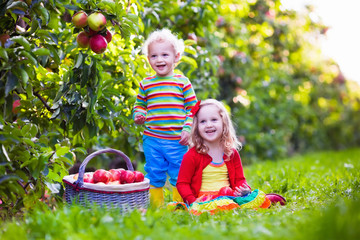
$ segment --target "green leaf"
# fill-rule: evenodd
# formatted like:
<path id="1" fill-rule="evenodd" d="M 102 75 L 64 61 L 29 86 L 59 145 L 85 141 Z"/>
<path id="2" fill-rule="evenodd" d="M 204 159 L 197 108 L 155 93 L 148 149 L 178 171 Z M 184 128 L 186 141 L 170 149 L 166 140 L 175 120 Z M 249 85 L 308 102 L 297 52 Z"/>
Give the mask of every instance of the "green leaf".
<path id="1" fill-rule="evenodd" d="M 65 146 L 61 146 L 57 144 L 55 147 L 56 147 L 56 155 L 59 156 L 59 157 L 64 155 L 70 151 L 69 147 Z"/>
<path id="2" fill-rule="evenodd" d="M 36 59 L 31 55 L 32 54 L 26 51 L 21 51 L 20 54 L 21 55 L 25 57 L 26 57 L 29 62 L 30 63 L 36 66 L 38 65 L 38 63 Z"/>
<path id="3" fill-rule="evenodd" d="M 38 10 L 37 12 L 40 13 L 40 14 L 42 17 L 44 21 L 44 24 L 41 25 L 47 25 L 49 21 L 50 17 L 50 15 L 47 9 L 41 6 L 42 5 L 36 5 L 38 6 L 34 9 L 35 11 Z"/>
<path id="4" fill-rule="evenodd" d="M 8 95 L 11 91 L 15 89 L 19 82 L 17 77 L 11 72 L 10 71 L 7 75 L 7 79 L 5 87 L 5 96 L 9 96 Z"/>
<path id="5" fill-rule="evenodd" d="M 32 51 L 33 53 L 34 54 L 38 56 L 46 56 L 50 55 L 50 50 L 45 48 L 39 48 L 37 49 Z"/>
<path id="6" fill-rule="evenodd" d="M 0 46 L 0 58 L 1 58 L 6 62 L 9 60 L 8 55 L 6 51 L 3 47 Z"/>
<path id="7" fill-rule="evenodd" d="M 78 55 L 77 54 L 76 62 L 74 68 L 79 68 L 81 65 L 83 61 L 83 55 L 80 51 Z"/>
<path id="8" fill-rule="evenodd" d="M 15 36 L 11 38 L 10 39 L 10 40 L 15 42 L 23 46 L 26 51 L 31 51 L 31 46 L 30 44 L 25 37 L 21 36 Z"/>
<path id="9" fill-rule="evenodd" d="M 15 72 L 14 73 L 21 81 L 22 85 L 25 86 L 28 82 L 29 78 L 28 74 L 25 69 L 20 66 L 18 66 L 18 65 L 14 67 Z"/>
<path id="10" fill-rule="evenodd" d="M 181 62 L 187 63 L 187 64 L 191 65 L 192 68 L 196 68 L 198 67 L 197 63 L 194 59 L 187 56 L 182 56 L 181 58 Z"/>
<path id="11" fill-rule="evenodd" d="M 0 185 L 6 183 L 4 182 L 14 181 L 21 180 L 18 176 L 14 175 L 4 175 L 6 176 L 1 176 L 0 179 Z"/>

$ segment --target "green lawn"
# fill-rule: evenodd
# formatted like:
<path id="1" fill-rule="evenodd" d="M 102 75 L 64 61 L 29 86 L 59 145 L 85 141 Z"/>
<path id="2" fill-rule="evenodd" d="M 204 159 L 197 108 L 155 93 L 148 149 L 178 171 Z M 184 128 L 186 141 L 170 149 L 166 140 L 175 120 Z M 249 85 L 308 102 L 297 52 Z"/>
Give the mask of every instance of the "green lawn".
<path id="1" fill-rule="evenodd" d="M 54 211 L 38 209 L 34 212 L 26 214 L 22 220 L 16 220 L 1 223 L 0 239 L 169 239 L 289 239 L 360 239 L 360 148 L 337 152 L 324 152 L 309 154 L 275 162 L 266 162 L 252 165 L 244 169 L 248 181 L 252 188 L 258 188 L 268 193 L 273 192 L 281 194 L 286 197 L 288 202 L 286 206 L 276 206 L 269 209 L 249 210 L 238 210 L 211 215 L 193 216 L 184 211 L 170 212 L 165 209 L 156 210 L 151 208 L 145 213 L 136 211 L 124 216 L 115 211 L 109 211 L 99 208 L 86 209 L 75 206 L 67 207 L 62 207 Z"/>

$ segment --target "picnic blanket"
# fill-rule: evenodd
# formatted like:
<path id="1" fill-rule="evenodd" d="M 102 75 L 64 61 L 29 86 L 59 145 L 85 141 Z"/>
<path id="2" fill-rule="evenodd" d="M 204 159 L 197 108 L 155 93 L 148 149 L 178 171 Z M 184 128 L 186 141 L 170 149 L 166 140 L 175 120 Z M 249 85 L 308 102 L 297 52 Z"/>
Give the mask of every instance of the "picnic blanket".
<path id="1" fill-rule="evenodd" d="M 202 213 L 209 212 L 210 214 L 214 214 L 220 211 L 224 211 L 229 210 L 240 208 L 241 209 L 248 209 L 269 208 L 271 204 L 270 200 L 267 198 L 265 193 L 260 190 L 256 189 L 244 197 L 239 197 L 228 196 L 210 195 L 206 195 L 198 197 L 195 202 L 189 205 L 183 202 L 171 202 L 166 206 L 170 210 L 177 210 L 181 209 L 186 210 L 195 215 L 201 215 Z"/>

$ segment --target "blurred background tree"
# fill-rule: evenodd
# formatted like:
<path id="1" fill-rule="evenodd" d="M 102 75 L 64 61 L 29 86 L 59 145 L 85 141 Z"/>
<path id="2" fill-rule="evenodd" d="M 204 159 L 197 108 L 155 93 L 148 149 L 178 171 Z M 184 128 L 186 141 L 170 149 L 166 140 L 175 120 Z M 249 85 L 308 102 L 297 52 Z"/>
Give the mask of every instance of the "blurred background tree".
<path id="1" fill-rule="evenodd" d="M 216 98 L 224 102 L 232 114 L 239 138 L 244 146 L 241 154 L 245 164 L 268 159 L 275 160 L 296 153 L 321 149 L 339 149 L 360 145 L 359 84 L 345 80 L 335 62 L 323 57 L 319 49 L 318 42 L 326 33 L 327 26 L 311 20 L 308 15 L 312 10 L 309 5 L 307 15 L 281 9 L 281 0 L 187 1 L 170 0 L 162 1 L 109 0 L 105 1 L 0 0 L 0 23 L 0 139 L 0 194 L 3 210 L 15 212 L 23 207 L 30 208 L 45 196 L 45 190 L 51 191 L 61 199 L 62 189 L 57 184 L 76 161 L 81 161 L 93 151 L 109 147 L 121 150 L 133 160 L 144 161 L 140 146 L 142 127 L 136 126 L 131 118 L 131 113 L 141 79 L 153 73 L 146 59 L 141 53 L 141 47 L 148 34 L 158 28 L 166 27 L 185 40 L 186 50 L 176 70 L 187 76 L 193 83 L 198 99 Z M 107 17 L 107 27 L 114 35 L 104 54 L 95 54 L 91 50 L 78 47 L 76 37 L 80 31 L 71 22 L 72 15 L 81 10 L 89 14 L 98 10 Z M 93 163 L 97 167 L 107 167 L 111 158 L 105 158 Z"/>

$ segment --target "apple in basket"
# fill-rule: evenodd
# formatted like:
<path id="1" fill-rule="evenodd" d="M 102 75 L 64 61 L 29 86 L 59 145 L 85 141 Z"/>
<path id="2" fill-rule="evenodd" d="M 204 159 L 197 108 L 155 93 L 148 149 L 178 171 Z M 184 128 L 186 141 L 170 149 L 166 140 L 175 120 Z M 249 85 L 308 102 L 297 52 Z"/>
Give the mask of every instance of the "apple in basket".
<path id="1" fill-rule="evenodd" d="M 102 182 L 106 184 L 112 180 L 112 176 L 111 172 L 107 171 L 103 169 L 99 169 L 94 172 L 93 177 L 94 183 L 97 183 Z"/>
<path id="2" fill-rule="evenodd" d="M 107 183 L 107 185 L 121 185 L 121 182 L 118 180 L 114 181 L 112 181 Z"/>
<path id="3" fill-rule="evenodd" d="M 221 196 L 234 196 L 234 192 L 229 186 L 225 186 L 220 189 L 218 194 Z"/>
<path id="4" fill-rule="evenodd" d="M 110 169 L 109 171 L 112 175 L 112 181 L 119 181 L 121 179 L 122 171 L 119 169 Z"/>
<path id="5" fill-rule="evenodd" d="M 93 172 L 87 172 L 85 173 L 84 174 L 83 181 L 87 183 L 94 183 L 93 174 Z"/>
<path id="6" fill-rule="evenodd" d="M 120 182 L 123 183 L 133 183 L 135 180 L 135 176 L 133 172 L 129 170 L 126 170 L 122 173 Z"/>
<path id="7" fill-rule="evenodd" d="M 135 178 L 135 182 L 140 182 L 144 181 L 144 174 L 142 172 L 138 171 L 134 171 Z"/>

